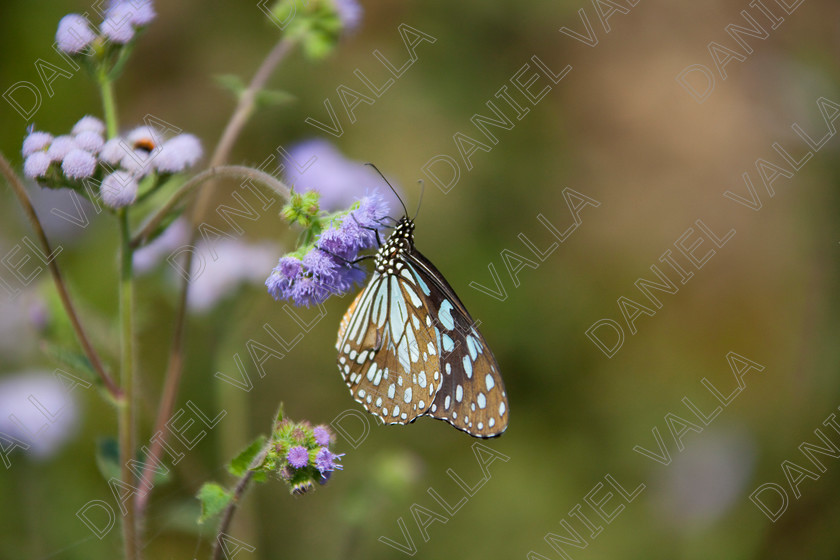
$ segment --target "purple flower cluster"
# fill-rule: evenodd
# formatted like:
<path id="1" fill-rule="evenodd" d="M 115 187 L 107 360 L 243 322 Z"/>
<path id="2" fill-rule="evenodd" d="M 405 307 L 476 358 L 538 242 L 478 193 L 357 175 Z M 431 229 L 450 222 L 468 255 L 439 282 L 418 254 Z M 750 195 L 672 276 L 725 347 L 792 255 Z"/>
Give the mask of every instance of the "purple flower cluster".
<path id="1" fill-rule="evenodd" d="M 116 44 L 126 44 L 133 39 L 137 30 L 148 25 L 156 16 L 151 0 L 111 0 L 105 12 L 105 17 L 99 28 L 99 36 L 95 33 L 90 23 L 84 16 L 77 14 L 70 14 L 65 16 L 60 20 L 56 33 L 56 43 L 60 50 L 71 55 L 81 53 L 100 37 Z"/>
<path id="2" fill-rule="evenodd" d="M 359 252 L 376 246 L 376 230 L 383 228 L 383 220 L 388 214 L 388 205 L 381 196 L 375 193 L 362 199 L 357 208 L 335 219 L 320 234 L 313 245 L 301 258 L 295 253 L 282 257 L 266 281 L 268 292 L 276 300 L 291 300 L 298 306 L 319 305 L 331 295 L 339 295 L 345 293 L 364 280 L 365 274 L 363 270 L 352 264 L 358 256 Z"/>
<path id="3" fill-rule="evenodd" d="M 334 436 L 324 424 L 314 428 L 306 421 L 295 423 L 285 419 L 277 423 L 273 437 L 275 444 L 269 454 L 268 461 L 283 480 L 289 483 L 292 494 L 303 494 L 313 488 L 316 481 L 324 485 L 335 470 L 343 470 L 340 460 L 343 454 L 333 453 L 329 448 Z"/>
<path id="4" fill-rule="evenodd" d="M 74 125 L 70 134 L 54 137 L 47 132 L 31 130 L 23 142 L 22 151 L 24 158 L 24 175 L 52 187 L 68 186 L 90 178 L 103 177 L 100 186 L 100 193 L 103 203 L 112 208 L 119 208 L 132 204 L 136 199 L 140 180 L 153 171 L 163 175 L 180 172 L 195 164 L 203 156 L 200 141 L 192 134 L 181 134 L 165 141 L 150 126 L 137 127 L 125 136 L 104 141 L 105 127 L 101 120 L 92 116 L 85 116 Z"/>

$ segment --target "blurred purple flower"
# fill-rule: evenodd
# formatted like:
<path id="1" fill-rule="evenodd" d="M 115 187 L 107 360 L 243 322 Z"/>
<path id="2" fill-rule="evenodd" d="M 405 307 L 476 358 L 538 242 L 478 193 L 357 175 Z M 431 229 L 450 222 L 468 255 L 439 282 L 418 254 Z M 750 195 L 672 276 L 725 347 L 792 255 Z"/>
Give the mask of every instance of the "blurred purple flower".
<path id="1" fill-rule="evenodd" d="M 291 147 L 288 154 L 291 161 L 285 161 L 287 170 L 285 175 L 287 182 L 300 192 L 315 190 L 321 193 L 320 204 L 322 209 L 331 212 L 346 208 L 366 194 L 380 192 L 392 208 L 400 208 L 399 202 L 380 176 L 371 168 L 359 162 L 347 159 L 328 141 L 321 139 L 313 139 L 302 142 Z"/>
<path id="2" fill-rule="evenodd" d="M 82 131 L 74 136 L 74 139 L 77 145 L 82 149 L 94 154 L 98 153 L 101 148 L 103 147 L 104 141 L 102 137 L 99 133 L 92 131 Z"/>
<path id="3" fill-rule="evenodd" d="M 89 23 L 86 18 L 78 14 L 68 14 L 62 18 L 59 22 L 55 38 L 59 49 L 64 52 L 70 54 L 75 54 L 85 49 L 96 37 L 90 27 Z"/>
<path id="4" fill-rule="evenodd" d="M 330 444 L 331 440 L 331 435 L 329 430 L 324 426 L 316 426 L 313 431 L 315 440 L 318 445 L 326 447 Z"/>
<path id="5" fill-rule="evenodd" d="M 36 152 L 45 150 L 49 146 L 53 139 L 52 135 L 46 132 L 31 130 L 24 140 L 22 147 L 22 154 L 25 158 Z"/>
<path id="6" fill-rule="evenodd" d="M 125 140 L 119 137 L 108 140 L 100 150 L 99 156 L 101 160 L 113 166 L 117 165 L 127 154 L 128 151 L 124 145 Z"/>
<path id="7" fill-rule="evenodd" d="M 139 187 L 136 179 L 126 172 L 122 171 L 117 171 L 105 177 L 100 186 L 100 192 L 103 203 L 111 208 L 116 209 L 130 205 L 136 200 L 137 192 Z"/>
<path id="8" fill-rule="evenodd" d="M 106 17 L 119 7 L 124 10 L 123 15 L 127 17 L 129 22 L 133 25 L 137 27 L 148 25 L 156 16 L 151 0 L 119 0 L 111 2 L 108 10 L 106 13 Z"/>
<path id="9" fill-rule="evenodd" d="M 50 157 L 52 161 L 61 161 L 71 151 L 79 147 L 78 146 L 73 138 L 67 135 L 63 135 L 55 138 L 51 143 L 46 153 Z"/>
<path id="10" fill-rule="evenodd" d="M 29 371 L 0 378 L 0 431 L 19 440 L 30 447 L 25 451 L 36 458 L 46 458 L 53 454 L 69 439 L 74 435 L 78 424 L 78 413 L 76 403 L 63 383 L 51 374 L 41 371 Z"/>
<path id="11" fill-rule="evenodd" d="M 336 461 L 345 454 L 335 454 L 331 452 L 325 447 L 324 447 L 318 451 L 316 455 L 315 464 L 316 468 L 324 475 L 335 470 L 342 470 L 343 466 Z"/>
<path id="12" fill-rule="evenodd" d="M 77 148 L 70 151 L 64 158 L 61 165 L 64 175 L 71 179 L 80 179 L 90 177 L 94 173 L 97 163 L 96 159 L 88 152 L 82 149 Z"/>
<path id="13" fill-rule="evenodd" d="M 38 151 L 25 158 L 24 165 L 24 175 L 29 178 L 35 178 L 44 176 L 52 162 L 50 157 L 44 151 Z"/>
<path id="14" fill-rule="evenodd" d="M 99 119 L 90 115 L 86 115 L 76 122 L 71 130 L 71 135 L 78 135 L 84 132 L 92 132 L 100 136 L 104 135 L 105 131 L 105 124 Z"/>
<path id="15" fill-rule="evenodd" d="M 287 454 L 287 459 L 290 465 L 296 468 L 303 468 L 309 463 L 309 455 L 307 449 L 302 446 L 295 446 L 290 449 Z"/>
<path id="16" fill-rule="evenodd" d="M 209 246 L 202 241 L 197 244 L 196 250 L 199 255 L 207 255 L 205 259 L 194 259 L 191 274 L 191 285 L 188 295 L 188 304 L 191 311 L 202 312 L 208 310 L 243 283 L 259 283 L 264 277 L 264 272 L 276 258 L 276 246 L 270 243 L 250 244 L 238 240 L 222 239 Z"/>
<path id="17" fill-rule="evenodd" d="M 355 0 L 333 0 L 344 30 L 348 32 L 351 32 L 358 28 L 362 20 L 363 10 L 360 4 Z"/>
<path id="18" fill-rule="evenodd" d="M 200 141 L 193 134 L 181 134 L 163 143 L 160 152 L 154 159 L 154 165 L 159 171 L 169 173 L 175 173 L 180 172 L 187 168 L 192 166 L 202 157 L 203 153 Z"/>
<path id="19" fill-rule="evenodd" d="M 131 18 L 134 11 L 131 5 L 131 1 L 129 0 L 114 5 L 107 10 L 105 19 L 100 27 L 102 32 L 108 39 L 117 44 L 125 44 L 131 41 L 135 34 L 135 30 L 131 22 Z"/>

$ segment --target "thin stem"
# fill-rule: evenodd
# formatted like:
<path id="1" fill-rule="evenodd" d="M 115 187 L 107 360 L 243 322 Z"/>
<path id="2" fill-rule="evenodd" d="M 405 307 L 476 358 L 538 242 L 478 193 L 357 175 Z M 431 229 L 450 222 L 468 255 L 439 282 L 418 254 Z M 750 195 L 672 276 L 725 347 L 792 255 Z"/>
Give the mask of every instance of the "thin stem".
<path id="1" fill-rule="evenodd" d="M 223 512 L 216 537 L 214 541 L 211 560 L 220 560 L 223 556 L 223 550 L 220 543 L 221 536 L 227 531 L 231 523 L 237 507 L 246 489 L 254 474 L 254 470 L 262 464 L 273 444 L 270 438 L 265 446 L 249 465 L 248 470 L 239 481 L 234 489 L 234 493 L 230 502 Z"/>
<path id="2" fill-rule="evenodd" d="M 161 223 L 170 213 L 192 190 L 210 179 L 223 177 L 232 178 L 246 178 L 264 184 L 288 201 L 291 197 L 290 190 L 284 183 L 271 175 L 253 168 L 242 166 L 222 166 L 208 169 L 192 178 L 182 185 L 158 211 L 146 223 L 131 241 L 132 248 L 136 248 L 143 244 L 157 229 Z"/>
<path id="3" fill-rule="evenodd" d="M 28 218 L 43 251 L 49 260 L 47 264 L 64 309 L 69 319 L 75 334 L 88 360 L 110 396 L 117 404 L 123 400 L 123 392 L 105 369 L 99 356 L 93 347 L 82 325 L 68 292 L 60 270 L 55 258 L 49 258 L 53 253 L 40 221 L 32 205 L 25 188 L 1 152 L 0 154 L 0 171 L 11 186 L 19 200 Z"/>
<path id="4" fill-rule="evenodd" d="M 135 480 L 129 463 L 134 457 L 135 445 L 134 404 L 133 317 L 133 253 L 130 242 L 130 231 L 127 207 L 119 211 L 121 246 L 120 279 L 120 320 L 121 342 L 121 383 L 125 396 L 125 401 L 120 408 L 118 417 L 121 478 L 123 482 L 130 484 Z M 137 541 L 135 507 L 128 507 L 123 522 L 124 556 L 126 560 L 135 560 L 140 546 Z"/>
<path id="5" fill-rule="evenodd" d="M 103 64 L 100 68 L 97 78 L 102 100 L 107 135 L 109 139 L 117 136 L 118 129 L 116 105 L 113 90 L 112 82 L 108 77 L 107 72 Z"/>
<path id="6" fill-rule="evenodd" d="M 290 196 L 289 188 L 270 175 L 254 169 L 238 166 L 220 167 L 226 162 L 235 143 L 254 108 L 257 94 L 263 87 L 274 70 L 294 46 L 294 41 L 284 37 L 276 44 L 263 61 L 246 89 L 241 95 L 237 105 L 211 157 L 208 170 L 194 177 L 182 186 L 142 229 L 132 242 L 133 247 L 139 246 L 153 233 L 170 210 L 195 187 L 211 177 L 229 174 L 229 176 L 246 175 L 265 184 L 289 200 Z M 189 273 L 182 277 L 178 308 L 176 313 L 170 353 L 155 431 L 161 433 L 161 437 L 155 439 L 144 467 L 142 481 L 149 481 L 159 460 L 167 432 L 162 426 L 170 418 L 176 399 L 183 367 L 185 331 L 189 282 Z M 204 213 L 209 202 L 212 189 L 206 189 L 201 192 L 191 215 L 193 229 L 189 244 L 193 245 L 196 237 L 195 225 Z M 144 495 L 138 495 L 135 503 L 139 518 L 144 518 L 149 492 Z M 188 251 L 184 260 L 183 270 L 191 271 L 193 252 Z"/>

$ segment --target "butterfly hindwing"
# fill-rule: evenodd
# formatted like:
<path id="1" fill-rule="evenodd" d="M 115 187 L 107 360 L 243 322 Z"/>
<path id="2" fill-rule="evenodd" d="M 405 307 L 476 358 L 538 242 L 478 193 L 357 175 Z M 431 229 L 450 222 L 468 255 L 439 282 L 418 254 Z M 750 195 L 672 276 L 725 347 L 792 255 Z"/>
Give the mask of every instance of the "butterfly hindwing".
<path id="1" fill-rule="evenodd" d="M 421 254 L 415 249 L 407 258 L 419 280 L 427 286 L 426 305 L 441 340 L 441 386 L 427 415 L 447 421 L 455 427 L 477 437 L 495 437 L 506 429 L 508 421 L 507 396 L 496 359 L 465 307 L 441 273 Z"/>
<path id="2" fill-rule="evenodd" d="M 339 351 L 338 366 L 354 398 L 370 412 L 377 415 L 386 423 L 404 424 L 412 421 L 429 409 L 440 384 L 440 363 L 437 349 L 438 343 L 435 329 L 421 328 L 418 305 L 422 303 L 410 282 L 395 275 L 381 275 L 375 273 L 368 286 L 351 305 L 342 321 L 337 347 Z"/>

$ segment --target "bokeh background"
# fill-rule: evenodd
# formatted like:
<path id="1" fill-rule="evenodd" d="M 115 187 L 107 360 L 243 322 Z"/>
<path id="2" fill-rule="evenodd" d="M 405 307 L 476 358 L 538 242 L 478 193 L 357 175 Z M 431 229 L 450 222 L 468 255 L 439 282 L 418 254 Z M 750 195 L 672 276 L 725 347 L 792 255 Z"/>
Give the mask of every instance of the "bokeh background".
<path id="1" fill-rule="evenodd" d="M 416 244 L 445 274 L 476 318 L 500 363 L 510 399 L 511 423 L 503 437 L 481 443 L 502 456 L 481 471 L 472 447 L 475 440 L 443 423 L 423 419 L 408 427 L 371 426 L 359 447 L 339 436 L 345 469 L 312 494 L 293 498 L 278 480 L 250 490 L 230 534 L 256 548 L 238 558 L 400 558 L 405 554 L 379 541 L 381 535 L 402 543 L 401 518 L 421 558 L 560 558 L 544 537 L 551 533 L 569 537 L 566 522 L 585 538 L 584 548 L 564 547 L 572 558 L 838 558 L 840 465 L 823 453 L 824 473 L 798 450 L 803 441 L 826 447 L 813 430 L 840 445 L 840 433 L 830 425 L 840 401 L 837 286 L 840 252 L 838 139 L 832 137 L 793 178 L 779 178 L 770 198 L 753 166 L 758 157 L 782 164 L 771 146 L 777 141 L 798 158 L 807 148 L 790 127 L 796 122 L 816 140 L 828 133 L 816 99 L 840 100 L 840 8 L 836 2 L 814 0 L 760 4 L 784 20 L 773 30 L 755 2 L 622 2 L 604 27 L 590 2 L 364 2 L 363 24 L 324 62 L 312 63 L 295 51 L 269 82 L 294 96 L 291 103 L 263 109 L 247 126 L 230 161 L 255 166 L 280 147 L 322 137 L 351 160 L 375 162 L 400 188 L 411 210 L 426 182 Z M 276 213 L 279 203 L 247 227 L 241 240 L 261 249 L 251 258 L 220 259 L 217 275 L 233 268 L 257 269 L 207 309 L 194 309 L 189 322 L 187 363 L 177 408 L 190 401 L 209 414 L 228 413 L 153 492 L 146 536 L 148 558 L 206 558 L 213 525 L 197 526 L 196 490 L 207 480 L 232 483 L 223 466 L 246 442 L 266 430 L 280 401 L 290 417 L 328 423 L 348 410 L 360 411 L 335 370 L 334 336 L 349 298 L 328 300 L 325 315 L 263 379 L 248 365 L 255 390 L 246 393 L 214 377 L 216 371 L 236 376 L 236 353 L 248 361 L 246 341 L 263 338 L 266 322 L 290 339 L 302 330 L 260 284 L 275 260 L 296 241 Z M 0 302 L 0 388 L 0 424 L 8 431 L 11 410 L 34 432 L 46 425 L 29 453 L 14 450 L 0 476 L 0 556 L 7 558 L 114 558 L 121 551 L 118 529 L 98 540 L 75 514 L 90 499 L 115 503 L 95 461 L 96 439 L 117 434 L 113 410 L 94 389 L 76 388 L 62 418 L 49 425 L 26 401 L 27 392 L 10 384 L 56 368 L 38 344 L 55 295 L 45 273 L 16 297 Z M 235 73 L 248 80 L 279 34 L 254 3 L 185 1 L 157 4 L 159 16 L 142 38 L 116 90 L 121 124 L 128 128 L 150 113 L 200 137 L 209 153 L 231 113 L 234 101 L 212 76 Z M 65 247 L 59 259 L 98 347 L 116 369 L 116 222 L 102 213 L 84 230 L 49 215 L 68 200 L 29 184 L 55 243 Z M 525 105 L 509 80 L 534 54 L 556 72 L 568 64 L 574 68 L 559 84 L 538 81 L 553 88 L 486 153 L 479 150 L 448 194 L 423 175 L 422 166 L 439 153 L 461 160 L 452 136 L 458 131 L 481 140 L 470 120 L 503 85 Z M 64 64 L 50 48 L 62 15 L 91 9 L 81 1 L 4 2 L 0 11 L 0 89 L 25 79 L 40 85 L 35 60 Z M 177 298 L 173 271 L 163 264 L 138 281 L 140 396 L 139 441 L 148 443 L 165 368 Z M 633 285 L 656 264 L 674 280 L 678 276 L 658 258 L 668 249 L 685 264 L 673 245 L 699 218 L 719 235 L 737 231 L 723 247 L 700 246 L 698 256 L 714 247 L 715 255 L 656 310 Z M 82 72 L 57 81 L 32 120 L 38 128 L 62 134 L 83 114 L 100 114 L 97 90 Z M 373 50 L 400 66 L 408 58 L 397 27 L 403 22 L 437 39 L 416 45 L 417 60 L 374 105 L 360 105 L 351 124 L 335 91 L 340 84 L 362 91 L 355 69 L 380 85 L 388 76 Z M 516 287 L 500 253 L 506 249 L 537 262 L 518 237 L 522 232 L 542 250 L 553 241 L 539 214 L 563 231 L 574 222 L 562 193 L 568 187 L 601 203 L 581 209 L 579 228 L 535 269 L 523 267 Z M 727 357 L 732 351 L 765 367 L 744 374 L 742 391 L 706 426 L 685 407 L 685 397 L 708 414 L 715 406 L 703 378 L 728 395 L 736 386 Z M 9 188 L 1 190 L 0 252 L 6 254 L 32 232 Z M 630 503 L 617 493 L 604 508 L 626 507 L 608 524 L 583 499 L 609 475 L 627 489 L 645 487 Z M 20 170 L 20 144 L 28 123 L 5 102 L 0 103 L 0 148 Z M 624 345 L 609 359 L 584 333 L 602 317 L 624 324 Z M 692 63 L 706 65 L 716 78 L 714 89 L 701 105 L 674 78 Z M 788 494 L 787 508 L 774 523 L 749 499 L 752 492 L 770 481 Z M 745 25 L 744 10 L 770 32 L 765 40 L 744 35 L 750 54 L 725 32 L 729 24 Z M 330 99 L 345 130 L 338 139 L 304 122 L 307 116 L 325 120 L 324 99 Z M 472 487 L 488 478 L 451 516 L 431 498 L 432 487 L 453 506 L 465 495 L 448 474 L 453 471 Z M 652 308 L 655 316 L 639 315 L 631 335 L 616 302 L 622 295 Z M 742 173 L 750 172 L 763 205 L 758 212 L 723 196 L 727 190 L 746 196 Z M 739 53 L 720 76 L 706 46 L 714 41 Z M 492 286 L 491 263 L 508 295 L 503 302 L 469 286 L 472 282 Z M 578 10 L 584 10 L 598 43 L 594 47 L 559 31 L 562 26 L 586 34 Z M 654 427 L 673 460 L 666 466 L 634 450 L 637 445 L 658 453 Z M 583 514 L 604 529 L 594 537 L 572 513 L 579 503 Z M 416 522 L 429 519 L 417 505 L 446 517 L 429 525 L 424 540 Z M 799 498 L 782 470 L 786 459 L 806 471 L 790 470 Z M 218 190 L 216 204 L 228 201 L 233 184 Z M 666 419 L 683 439 L 678 447 Z"/>

